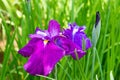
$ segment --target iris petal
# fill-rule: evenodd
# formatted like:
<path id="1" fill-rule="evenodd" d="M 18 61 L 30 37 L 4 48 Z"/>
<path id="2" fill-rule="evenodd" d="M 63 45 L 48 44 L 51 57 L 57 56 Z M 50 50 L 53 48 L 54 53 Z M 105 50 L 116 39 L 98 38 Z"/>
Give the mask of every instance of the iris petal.
<path id="1" fill-rule="evenodd" d="M 85 52 L 82 49 L 79 48 L 79 46 L 74 43 L 75 43 L 65 37 L 61 37 L 61 36 L 57 37 L 55 42 L 57 45 L 66 51 L 66 54 L 65 55 L 71 55 L 74 59 L 77 59 L 78 56 L 78 59 L 79 59 L 85 55 Z M 76 52 L 75 52 L 76 49 Z M 77 53 L 77 54 L 76 54 Z"/>
<path id="2" fill-rule="evenodd" d="M 47 75 L 51 72 L 57 62 L 63 57 L 64 57 L 65 53 L 63 49 L 62 49 L 58 46 L 51 42 L 49 42 L 45 48 L 44 62 L 44 74 Z"/>
<path id="3" fill-rule="evenodd" d="M 77 59 L 79 59 L 85 55 L 86 54 L 84 50 L 84 48 L 85 46 L 85 49 L 87 49 L 91 47 L 92 46 L 91 42 L 89 38 L 88 39 L 85 33 L 84 34 L 85 26 L 80 27 L 77 25 L 75 24 L 77 23 L 72 23 L 74 24 L 68 24 L 68 29 L 66 29 L 63 31 L 63 35 L 68 39 L 69 39 L 69 41 L 67 40 L 62 40 L 60 39 L 56 42 L 60 45 L 61 43 L 62 48 L 63 46 L 66 51 L 67 49 L 68 48 L 70 49 L 67 50 L 70 51 L 70 53 L 69 54 L 75 59 L 79 58 Z M 83 47 L 83 40 L 85 43 L 85 44 Z M 69 43 L 69 46 L 71 47 L 68 47 L 68 46 Z"/>
<path id="4" fill-rule="evenodd" d="M 50 37 L 52 37 L 57 36 L 60 32 L 60 25 L 57 21 L 53 20 L 52 20 L 49 22 L 48 31 L 50 35 Z"/>
<path id="5" fill-rule="evenodd" d="M 32 38 L 38 38 L 45 39 L 46 36 L 48 36 L 47 32 L 39 29 L 40 28 L 36 28 L 35 33 L 36 34 L 30 34 L 29 37 Z"/>
<path id="6" fill-rule="evenodd" d="M 85 26 L 81 26 L 81 28 L 80 26 L 78 31 L 81 32 L 85 30 L 87 28 Z"/>
<path id="7" fill-rule="evenodd" d="M 32 53 L 33 55 L 33 53 L 35 50 L 36 43 L 40 40 L 36 38 L 34 38 L 30 40 L 27 45 L 26 45 L 18 51 L 18 53 L 25 57 L 29 57 Z"/>
<path id="8" fill-rule="evenodd" d="M 71 56 L 75 59 L 79 59 L 83 57 L 86 53 L 87 52 L 83 52 L 85 51 L 78 49 L 80 50 L 73 50 L 75 51 L 71 53 Z"/>
<path id="9" fill-rule="evenodd" d="M 64 55 L 64 51 L 59 47 L 54 44 L 55 43 L 49 42 L 47 43 L 45 47 L 44 44 L 44 43 L 41 39 L 37 44 L 36 50 L 32 53 L 35 53 L 31 55 L 28 61 L 24 66 L 25 70 L 31 74 L 34 75 L 45 75 L 45 76 L 49 74 L 53 69 L 55 65 Z"/>
<path id="10" fill-rule="evenodd" d="M 72 29 L 66 29 L 63 31 L 63 35 L 67 37 L 68 39 L 72 40 Z"/>
<path id="11" fill-rule="evenodd" d="M 84 33 L 85 27 L 85 26 L 80 27 L 78 26 L 74 23 L 73 24 L 69 24 L 69 27 L 71 27 L 63 31 L 63 35 L 67 37 L 67 38 L 72 40 L 74 43 L 78 45 L 81 50 L 83 46 L 83 41 L 84 39 L 86 46 L 85 44 L 85 49 L 87 49 L 91 47 L 92 46 L 91 42 L 89 38 L 86 37 L 88 36 Z"/>
<path id="12" fill-rule="evenodd" d="M 44 47 L 44 45 L 42 40 L 38 40 L 40 41 L 37 43 L 36 49 L 30 57 L 27 63 L 24 65 L 24 69 L 32 75 L 36 75 L 41 74 L 43 75 L 44 74 L 44 70 L 43 59 L 44 54 L 41 54 L 45 51 L 43 51 L 44 49 L 43 45 Z M 35 46 L 34 45 L 34 47 L 35 47 Z"/>
<path id="13" fill-rule="evenodd" d="M 91 42 L 89 38 L 86 38 L 85 42 L 86 40 L 86 50 L 90 48 L 91 46 L 92 48 L 92 46 Z"/>
<path id="14" fill-rule="evenodd" d="M 83 39 L 85 43 L 85 45 L 84 45 L 86 50 L 90 48 L 92 46 L 91 42 L 89 38 L 87 38 L 86 34 L 83 32 L 77 32 L 74 36 L 74 41 L 78 46 L 79 44 L 79 46 L 82 50 L 83 46 Z"/>

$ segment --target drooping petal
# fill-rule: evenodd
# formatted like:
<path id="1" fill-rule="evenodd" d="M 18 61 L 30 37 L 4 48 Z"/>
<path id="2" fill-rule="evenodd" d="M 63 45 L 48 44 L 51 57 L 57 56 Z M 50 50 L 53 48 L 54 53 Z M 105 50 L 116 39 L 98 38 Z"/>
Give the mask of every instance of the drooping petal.
<path id="1" fill-rule="evenodd" d="M 55 20 L 51 20 L 49 23 L 48 30 L 50 37 L 52 37 L 57 36 L 60 32 L 60 24 Z"/>
<path id="2" fill-rule="evenodd" d="M 44 42 L 40 40 L 37 44 L 36 50 L 33 52 L 35 54 L 32 54 L 28 61 L 24 66 L 24 69 L 28 72 L 33 75 L 43 75 L 45 76 L 49 74 L 53 69 L 56 63 L 63 57 L 65 53 L 64 52 L 60 47 L 56 46 L 53 42 L 49 42 L 45 45 L 44 46 Z"/>
<path id="3" fill-rule="evenodd" d="M 73 52 L 75 49 L 76 48 L 78 47 L 70 40 L 64 37 L 59 36 L 55 38 L 57 39 L 55 41 L 56 45 L 57 45 L 66 51 L 66 55 L 72 54 L 70 53 Z"/>
<path id="4" fill-rule="evenodd" d="M 44 52 L 43 54 L 44 50 L 44 47 L 43 40 L 39 40 L 39 42 L 37 44 L 36 49 L 30 57 L 28 61 L 24 66 L 24 69 L 29 73 L 32 75 L 36 75 L 40 74 L 43 75 L 44 73 L 44 67 L 43 62 L 44 58 L 43 60 L 44 56 Z"/>
<path id="5" fill-rule="evenodd" d="M 73 50 L 75 51 L 71 53 L 71 56 L 75 59 L 79 59 L 83 57 L 86 53 L 87 52 L 83 52 L 85 51 L 78 49 L 80 50 Z"/>
<path id="6" fill-rule="evenodd" d="M 78 45 L 80 48 L 81 50 L 82 48 L 83 40 L 85 36 L 85 35 L 81 33 L 76 33 L 78 34 L 75 34 L 73 39 L 74 43 Z"/>
<path id="7" fill-rule="evenodd" d="M 40 40 L 36 38 L 32 38 L 28 43 L 29 44 L 27 44 L 22 48 L 18 51 L 18 53 L 25 57 L 29 57 L 32 53 L 33 55 L 34 50 L 35 52 L 36 43 Z"/>
<path id="8" fill-rule="evenodd" d="M 53 69 L 55 65 L 56 63 L 57 65 L 58 60 L 59 62 L 61 58 L 64 57 L 65 53 L 65 51 L 58 46 L 51 42 L 49 42 L 45 48 L 44 62 L 44 75 L 48 75 Z"/>
<path id="9" fill-rule="evenodd" d="M 85 44 L 84 45 L 86 50 L 92 46 L 91 42 L 89 38 L 87 38 L 86 34 L 83 32 L 77 32 L 74 36 L 74 41 L 78 46 L 79 44 L 80 49 L 83 49 L 83 44 L 85 41 Z M 84 40 L 84 41 L 83 41 L 83 40 Z"/>
<path id="10" fill-rule="evenodd" d="M 86 45 L 86 50 L 90 48 L 91 46 L 92 48 L 92 44 L 89 38 L 87 38 L 85 39 Z"/>
<path id="11" fill-rule="evenodd" d="M 65 37 L 62 37 L 60 36 L 56 38 L 55 43 L 60 47 L 66 51 L 65 54 L 66 55 L 70 55 L 75 59 L 77 59 L 78 56 L 78 60 L 79 59 L 85 55 L 85 52 L 81 49 L 80 49 L 78 45 L 77 45 L 73 42 Z M 76 49 L 76 53 L 75 51 Z"/>

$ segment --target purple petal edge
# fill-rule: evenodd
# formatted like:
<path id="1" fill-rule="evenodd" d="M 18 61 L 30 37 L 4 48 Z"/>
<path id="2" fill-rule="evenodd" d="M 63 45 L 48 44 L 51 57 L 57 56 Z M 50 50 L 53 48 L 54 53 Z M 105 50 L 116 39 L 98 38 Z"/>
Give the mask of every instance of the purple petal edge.
<path id="1" fill-rule="evenodd" d="M 59 35 L 60 31 L 60 24 L 55 20 L 50 20 L 48 27 L 48 31 L 50 35 L 50 37 L 53 37 Z"/>
<path id="2" fill-rule="evenodd" d="M 32 39 L 22 48 L 18 51 L 18 53 L 25 57 L 29 57 L 32 53 L 33 54 L 34 49 L 35 51 L 36 43 L 41 39 L 35 38 Z"/>

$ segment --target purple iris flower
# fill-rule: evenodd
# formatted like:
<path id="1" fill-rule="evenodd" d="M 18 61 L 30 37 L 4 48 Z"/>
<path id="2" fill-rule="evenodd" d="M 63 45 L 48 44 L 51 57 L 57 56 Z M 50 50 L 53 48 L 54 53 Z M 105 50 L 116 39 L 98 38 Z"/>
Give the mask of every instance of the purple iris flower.
<path id="1" fill-rule="evenodd" d="M 38 28 L 36 28 L 35 34 L 30 34 L 30 36 L 28 36 L 32 39 L 28 42 L 28 44 L 23 47 L 23 48 L 18 51 L 18 54 L 19 52 L 22 56 L 27 57 L 29 57 L 28 62 L 24 65 L 24 69 L 28 72 L 33 75 L 43 75 L 45 76 L 49 74 L 53 69 L 56 63 L 65 55 L 65 51 L 60 47 L 54 43 L 55 37 L 59 36 L 60 32 L 60 26 L 58 22 L 54 20 L 51 20 L 49 23 L 48 30 L 41 30 Z"/>
<path id="2" fill-rule="evenodd" d="M 62 36 L 63 35 L 67 38 L 63 38 L 63 37 L 56 40 L 57 44 L 61 47 L 66 50 L 66 55 L 70 55 L 75 59 L 79 58 L 77 59 L 79 59 L 84 56 L 86 52 L 84 51 L 92 46 L 90 39 L 88 38 L 84 32 L 85 28 L 84 26 L 82 27 L 78 27 L 80 26 L 76 25 L 76 23 L 71 24 L 67 25 L 69 26 L 68 29 L 63 30 Z M 85 48 L 86 49 L 85 50 L 83 49 L 83 44 Z"/>
<path id="3" fill-rule="evenodd" d="M 90 48 L 92 45 L 90 40 L 87 36 L 84 31 L 86 27 L 85 26 L 79 27 L 81 26 L 76 25 L 76 23 L 72 23 L 74 24 L 69 24 L 68 26 L 69 28 L 63 31 L 63 33 L 66 37 L 70 39 L 81 48 L 80 49 L 84 48 L 83 47 L 82 43 L 83 45 L 83 41 L 85 41 L 85 48 L 86 50 Z"/>
<path id="4" fill-rule="evenodd" d="M 17 52 L 19 53 L 23 56 L 25 57 L 29 57 L 28 62 L 24 65 L 24 69 L 29 73 L 32 75 L 42 75 L 47 76 L 53 69 L 55 65 L 60 59 L 66 55 L 70 55 L 75 59 L 79 59 L 84 56 L 86 52 L 85 51 L 83 48 L 83 40 L 85 43 L 85 49 L 87 49 L 91 47 L 91 43 L 89 39 L 84 32 L 85 28 L 86 27 L 80 27 L 75 24 L 69 24 L 69 28 L 64 30 L 63 31 L 61 34 L 60 30 L 60 26 L 58 22 L 54 20 L 51 20 L 49 23 L 48 30 L 41 30 L 38 28 L 36 28 L 36 30 L 34 34 L 30 34 L 29 36 L 31 39 L 28 43 L 27 45 L 26 45 L 21 49 Z"/>

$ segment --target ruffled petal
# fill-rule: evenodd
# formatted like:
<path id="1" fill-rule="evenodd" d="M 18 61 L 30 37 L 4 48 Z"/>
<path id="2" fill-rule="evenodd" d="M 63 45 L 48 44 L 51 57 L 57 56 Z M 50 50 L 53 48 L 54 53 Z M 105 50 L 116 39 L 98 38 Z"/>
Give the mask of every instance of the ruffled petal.
<path id="1" fill-rule="evenodd" d="M 32 75 L 42 75 L 47 76 L 53 69 L 55 65 L 64 55 L 65 54 L 63 50 L 59 47 L 54 44 L 55 43 L 49 42 L 48 42 L 45 46 L 43 41 L 39 41 L 37 44 L 36 51 L 35 49 L 34 54 L 32 54 L 28 61 L 24 66 L 24 69 Z"/>
<path id="2" fill-rule="evenodd" d="M 91 42 L 89 38 L 87 38 L 86 33 L 85 35 L 84 31 L 86 27 L 84 26 L 80 26 L 82 27 L 77 26 L 76 23 L 71 24 L 67 25 L 69 26 L 69 28 L 64 30 L 63 33 L 64 37 L 65 36 L 69 39 L 73 41 L 74 43 L 78 45 L 80 49 L 83 49 L 83 39 L 85 43 L 85 48 L 86 50 L 90 48 L 92 46 Z"/>
<path id="3" fill-rule="evenodd" d="M 60 24 L 55 20 L 51 20 L 49 23 L 48 30 L 50 37 L 53 37 L 59 35 L 60 31 Z"/>
<path id="4" fill-rule="evenodd" d="M 87 28 L 84 26 L 80 26 L 78 32 L 85 32 L 83 31 Z"/>
<path id="5" fill-rule="evenodd" d="M 18 51 L 18 53 L 25 57 L 29 57 L 32 53 L 33 55 L 34 50 L 35 52 L 36 43 L 40 40 L 38 38 L 34 38 L 32 39 L 27 43 L 29 44 L 27 44 L 22 48 Z"/>
<path id="6" fill-rule="evenodd" d="M 77 26 L 76 23 L 72 23 L 74 24 L 68 24 L 68 29 L 64 29 L 62 33 L 64 35 L 68 38 L 72 40 L 74 40 L 74 35 L 78 32 L 84 32 L 84 31 L 86 27 L 84 26 L 80 26 L 82 27 Z"/>

